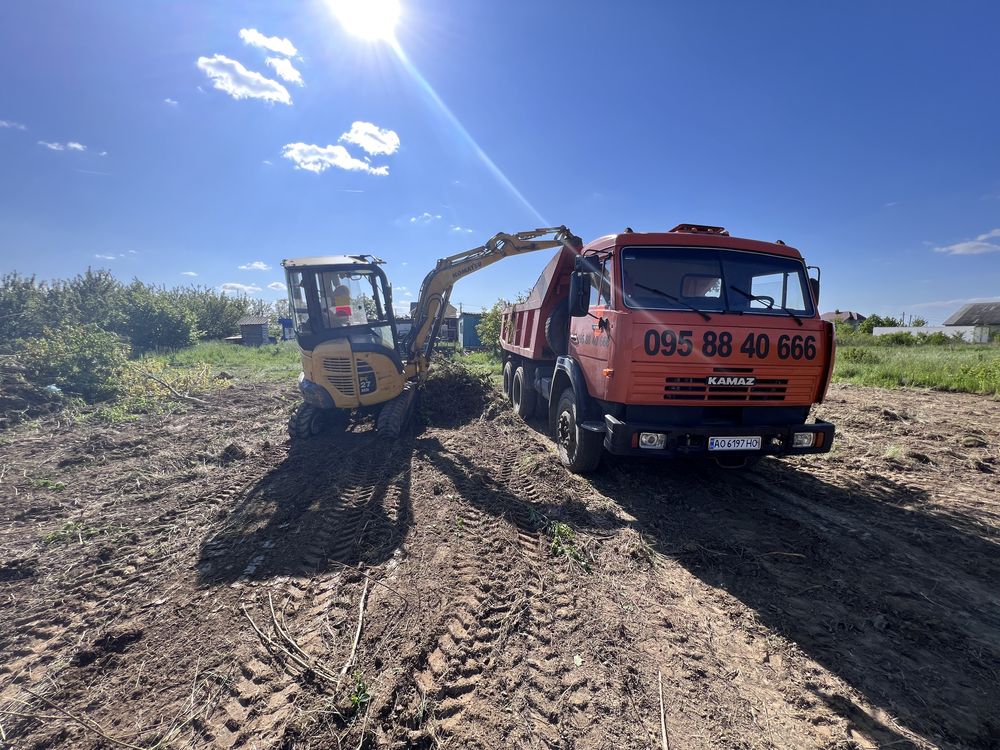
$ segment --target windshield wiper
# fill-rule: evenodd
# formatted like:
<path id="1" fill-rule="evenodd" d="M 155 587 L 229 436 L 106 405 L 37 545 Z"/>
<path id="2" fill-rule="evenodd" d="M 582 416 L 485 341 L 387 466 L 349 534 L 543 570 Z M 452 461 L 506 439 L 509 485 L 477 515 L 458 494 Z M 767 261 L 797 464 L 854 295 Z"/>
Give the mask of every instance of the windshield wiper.
<path id="1" fill-rule="evenodd" d="M 757 301 L 768 305 L 768 309 L 773 309 L 776 307 L 781 310 L 794 319 L 799 326 L 803 325 L 802 320 L 793 312 L 783 305 L 776 305 L 773 298 L 766 296 L 754 295 L 744 290 L 733 285 L 730 285 L 730 289 L 739 293 L 751 301 Z"/>
<path id="2" fill-rule="evenodd" d="M 660 295 L 672 301 L 680 304 L 688 309 L 698 313 L 705 321 L 710 321 L 711 317 L 705 311 L 701 310 L 681 299 L 655 288 L 649 287 L 635 282 L 634 286 L 641 289 Z"/>

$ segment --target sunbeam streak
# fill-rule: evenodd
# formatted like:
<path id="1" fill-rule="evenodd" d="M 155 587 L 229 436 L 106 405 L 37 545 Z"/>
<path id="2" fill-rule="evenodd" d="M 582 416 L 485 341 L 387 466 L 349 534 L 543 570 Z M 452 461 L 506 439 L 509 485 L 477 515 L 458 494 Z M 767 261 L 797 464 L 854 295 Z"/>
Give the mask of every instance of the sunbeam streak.
<path id="1" fill-rule="evenodd" d="M 493 176 L 525 207 L 532 213 L 542 226 L 547 226 L 548 222 L 542 215 L 517 188 L 480 146 L 406 55 L 395 36 L 391 36 L 385 40 L 394 52 L 402 65 L 414 79 L 429 98 L 440 110 L 455 129 L 474 151 Z"/>

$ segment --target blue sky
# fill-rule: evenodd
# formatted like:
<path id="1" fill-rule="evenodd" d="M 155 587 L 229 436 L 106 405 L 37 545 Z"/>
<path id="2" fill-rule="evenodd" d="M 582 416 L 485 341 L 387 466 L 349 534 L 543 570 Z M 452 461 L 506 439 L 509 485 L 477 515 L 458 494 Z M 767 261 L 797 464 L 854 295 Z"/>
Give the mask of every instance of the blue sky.
<path id="1" fill-rule="evenodd" d="M 72 275 L 92 265 L 160 284 L 245 285 L 256 295 L 277 299 L 282 257 L 370 251 L 386 259 L 399 302 L 409 299 L 436 258 L 476 245 L 494 233 L 564 223 L 586 239 L 622 229 L 661 230 L 684 221 L 723 225 L 739 236 L 786 240 L 823 268 L 823 308 L 920 315 L 939 322 L 965 300 L 1000 297 L 1000 7 L 995 3 L 615 2 L 402 0 L 395 42 L 365 40 L 347 32 L 325 0 L 260 3 L 4 0 L 0 16 L 0 268 L 47 277 Z M 474 309 L 531 287 L 548 254 L 511 259 L 459 283 L 452 299 Z"/>

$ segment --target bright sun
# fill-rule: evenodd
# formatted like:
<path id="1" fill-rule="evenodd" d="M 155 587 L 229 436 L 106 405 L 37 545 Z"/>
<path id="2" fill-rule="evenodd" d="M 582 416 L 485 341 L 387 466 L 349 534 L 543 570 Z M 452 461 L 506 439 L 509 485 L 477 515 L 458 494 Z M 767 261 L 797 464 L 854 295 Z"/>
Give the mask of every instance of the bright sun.
<path id="1" fill-rule="evenodd" d="M 356 36 L 369 40 L 393 40 L 395 28 L 399 19 L 400 7 L 398 0 L 327 0 L 329 6 L 346 31 Z"/>

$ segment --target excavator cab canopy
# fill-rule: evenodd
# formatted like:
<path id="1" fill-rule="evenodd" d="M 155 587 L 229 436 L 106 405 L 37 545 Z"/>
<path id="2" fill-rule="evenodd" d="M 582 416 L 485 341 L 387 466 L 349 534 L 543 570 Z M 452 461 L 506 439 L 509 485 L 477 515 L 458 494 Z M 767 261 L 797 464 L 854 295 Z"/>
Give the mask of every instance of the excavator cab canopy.
<path id="1" fill-rule="evenodd" d="M 347 338 L 354 344 L 383 347 L 395 353 L 397 349 L 396 324 L 392 309 L 391 287 L 380 265 L 381 259 L 367 255 L 342 255 L 287 259 L 281 262 L 285 270 L 291 314 L 299 345 L 305 350 L 312 350 L 319 343 L 338 338 Z"/>

